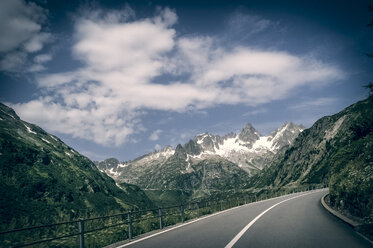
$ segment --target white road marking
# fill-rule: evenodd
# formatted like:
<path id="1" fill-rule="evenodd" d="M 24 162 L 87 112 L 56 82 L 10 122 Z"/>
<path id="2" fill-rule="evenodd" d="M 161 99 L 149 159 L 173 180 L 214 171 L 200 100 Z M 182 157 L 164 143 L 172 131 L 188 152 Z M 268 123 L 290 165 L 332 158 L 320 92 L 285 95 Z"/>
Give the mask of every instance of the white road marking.
<path id="1" fill-rule="evenodd" d="M 248 205 L 248 204 L 244 205 L 243 205 L 228 209 L 203 217 L 197 219 L 180 225 L 176 226 L 173 227 L 165 230 L 145 237 L 140 239 L 134 240 L 129 243 L 124 244 L 117 247 L 115 248 L 120 248 L 129 246 L 136 243 L 150 238 L 167 232 L 184 226 L 200 221 L 217 215 L 224 213 L 228 211 L 242 207 Z M 260 202 L 256 202 L 254 203 L 258 203 Z"/>
<path id="2" fill-rule="evenodd" d="M 227 248 L 232 248 L 233 246 L 243 235 L 254 223 L 266 213 L 270 210 L 278 205 L 290 200 L 303 196 L 314 193 L 318 192 L 319 190 L 311 192 L 310 192 L 286 199 L 273 205 L 261 213 L 256 217 L 247 225 L 224 247 Z"/>
<path id="3" fill-rule="evenodd" d="M 272 200 L 278 198 L 286 197 L 287 195 L 277 197 L 273 198 L 255 202 L 250 203 L 232 208 L 224 210 L 220 212 L 219 212 L 199 218 L 189 222 L 164 230 L 148 236 L 138 239 L 137 239 L 125 244 L 117 246 L 116 248 L 123 248 L 142 241 L 159 235 L 170 231 L 190 224 L 209 218 L 226 212 L 252 204 L 257 204 Z M 284 202 L 288 200 L 296 198 L 301 196 L 320 191 L 321 190 L 317 190 L 312 192 L 296 196 L 285 200 L 281 202 L 280 203 Z M 269 210 L 273 207 L 279 204 L 279 203 L 273 206 L 269 209 L 262 213 L 263 214 Z M 225 247 L 229 247 L 228 245 Z M 256 217 L 259 218 L 261 217 Z"/>

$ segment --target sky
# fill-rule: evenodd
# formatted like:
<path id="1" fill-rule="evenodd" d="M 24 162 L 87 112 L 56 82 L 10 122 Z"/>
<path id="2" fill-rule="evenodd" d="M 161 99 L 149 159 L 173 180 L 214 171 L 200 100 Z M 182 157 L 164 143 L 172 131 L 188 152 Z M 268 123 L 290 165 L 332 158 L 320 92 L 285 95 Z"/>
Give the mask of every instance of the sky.
<path id="1" fill-rule="evenodd" d="M 373 52 L 373 28 L 367 25 L 373 18 L 373 13 L 367 10 L 372 1 L 194 1 L 114 1 L 47 1 L 1 0 L 0 5 L 0 101 L 13 108 L 22 119 L 40 126 L 92 160 L 103 160 L 112 156 L 122 161 L 130 160 L 168 145 L 184 144 L 198 134 L 206 132 L 222 135 L 231 132 L 239 132 L 249 122 L 262 134 L 267 135 L 288 121 L 309 127 L 321 117 L 334 114 L 354 103 L 367 97 L 368 91 L 362 87 L 372 81 L 373 59 L 365 55 Z"/>

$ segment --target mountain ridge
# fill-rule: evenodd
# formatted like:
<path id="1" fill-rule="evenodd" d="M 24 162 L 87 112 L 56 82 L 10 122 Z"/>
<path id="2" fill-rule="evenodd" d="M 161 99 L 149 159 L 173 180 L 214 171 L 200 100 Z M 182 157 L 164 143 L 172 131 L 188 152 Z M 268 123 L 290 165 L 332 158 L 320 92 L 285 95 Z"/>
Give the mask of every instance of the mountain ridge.
<path id="1" fill-rule="evenodd" d="M 134 162 L 141 161 L 142 159 L 151 160 L 152 157 L 163 157 L 166 159 L 175 154 L 182 157 L 188 161 L 188 158 L 201 160 L 212 155 L 217 155 L 239 165 L 240 167 L 249 168 L 247 171 L 251 169 L 262 169 L 263 167 L 255 165 L 251 165 L 242 159 L 245 158 L 237 159 L 238 156 L 249 152 L 251 157 L 256 154 L 260 154 L 259 158 L 265 153 L 270 152 L 272 155 L 285 146 L 290 145 L 295 138 L 305 127 L 301 125 L 298 125 L 291 123 L 286 123 L 279 128 L 275 130 L 267 136 L 260 135 L 260 133 L 249 123 L 245 126 L 239 134 L 231 132 L 223 136 L 209 134 L 208 132 L 196 136 L 183 145 L 179 144 L 174 150 L 171 146 L 167 146 L 162 149 L 141 156 L 131 161 L 121 162 L 118 161 L 118 164 L 128 164 Z M 102 160 L 100 167 L 100 162 L 96 161 L 96 166 L 102 171 L 115 178 L 119 171 L 108 171 Z M 115 170 L 115 168 L 112 165 L 111 169 Z M 126 166 L 118 166 L 122 167 Z"/>
<path id="2" fill-rule="evenodd" d="M 276 153 L 283 152 L 284 147 L 290 144 L 298 134 L 302 131 L 304 127 L 290 123 L 286 123 L 267 136 L 263 136 L 249 123 L 237 134 L 232 132 L 222 136 L 205 133 L 197 135 L 183 145 L 178 144 L 175 149 L 168 146 L 161 150 L 144 155 L 132 161 L 121 162 L 111 159 L 95 163 L 98 168 L 112 177 L 118 182 L 124 182 L 137 185 L 144 190 L 178 191 L 182 190 L 192 191 L 190 197 L 201 196 L 201 190 L 206 194 L 218 190 L 233 190 L 237 188 L 243 189 L 247 186 L 248 178 L 265 167 L 264 163 L 269 163 Z M 117 162 L 117 166 L 113 165 L 112 161 Z M 152 196 L 155 201 L 157 196 Z"/>

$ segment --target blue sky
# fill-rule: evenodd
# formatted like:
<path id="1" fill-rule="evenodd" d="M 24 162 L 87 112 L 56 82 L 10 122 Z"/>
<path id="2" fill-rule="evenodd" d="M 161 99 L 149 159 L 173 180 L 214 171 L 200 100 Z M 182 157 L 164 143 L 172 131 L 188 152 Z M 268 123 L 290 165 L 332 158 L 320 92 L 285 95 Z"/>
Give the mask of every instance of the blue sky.
<path id="1" fill-rule="evenodd" d="M 369 1 L 79 1 L 44 1 L 2 0 L 0 6 L 0 101 L 14 108 L 22 119 L 38 125 L 59 137 L 78 151 L 94 160 L 116 157 L 121 160 L 129 160 L 167 145 L 183 144 L 199 133 L 225 134 L 232 131 L 238 132 L 249 122 L 263 134 L 268 134 L 286 122 L 293 122 L 310 127 L 318 118 L 336 113 L 351 104 L 366 97 L 368 92 L 361 87 L 372 80 L 373 60 L 364 54 L 373 51 L 373 30 L 367 26 L 373 16 L 368 10 Z"/>

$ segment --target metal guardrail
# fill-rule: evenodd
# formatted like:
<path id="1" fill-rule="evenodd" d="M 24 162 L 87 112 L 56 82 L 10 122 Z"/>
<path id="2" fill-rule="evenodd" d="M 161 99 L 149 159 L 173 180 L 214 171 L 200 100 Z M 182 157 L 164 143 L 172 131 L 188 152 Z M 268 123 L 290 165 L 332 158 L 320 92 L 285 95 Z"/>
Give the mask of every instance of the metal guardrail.
<path id="1" fill-rule="evenodd" d="M 0 239 L 2 242 L 4 236 L 16 233 L 20 233 L 29 231 L 38 230 L 49 229 L 54 227 L 69 226 L 75 225 L 75 231 L 63 234 L 58 236 L 42 238 L 38 240 L 22 242 L 24 243 L 9 244 L 9 247 L 27 247 L 73 237 L 78 237 L 80 248 L 84 248 L 86 235 L 111 228 L 123 226 L 127 227 L 120 232 L 125 232 L 126 236 L 121 240 L 128 239 L 132 239 L 134 236 L 134 231 L 133 227 L 134 223 L 141 223 L 147 220 L 153 219 L 158 219 L 159 225 L 159 229 L 163 229 L 167 224 L 164 218 L 172 216 L 179 219 L 176 223 L 183 222 L 188 219 L 198 218 L 202 215 L 220 211 L 234 207 L 271 198 L 278 197 L 283 195 L 315 189 L 323 188 L 326 186 L 318 187 L 313 186 L 306 188 L 296 188 L 289 192 L 284 191 L 275 193 L 271 192 L 263 193 L 259 195 L 255 194 L 248 194 L 242 197 L 229 198 L 209 201 L 195 201 L 184 204 L 145 210 L 130 211 L 112 215 L 89 218 L 44 225 L 28 227 L 0 232 Z M 100 220 L 104 222 L 100 227 L 92 228 L 87 228 L 87 223 Z M 111 224 L 110 218 L 120 218 L 121 220 Z M 186 218 L 186 213 L 188 213 L 188 218 Z M 201 212 L 204 208 L 205 211 Z"/>

